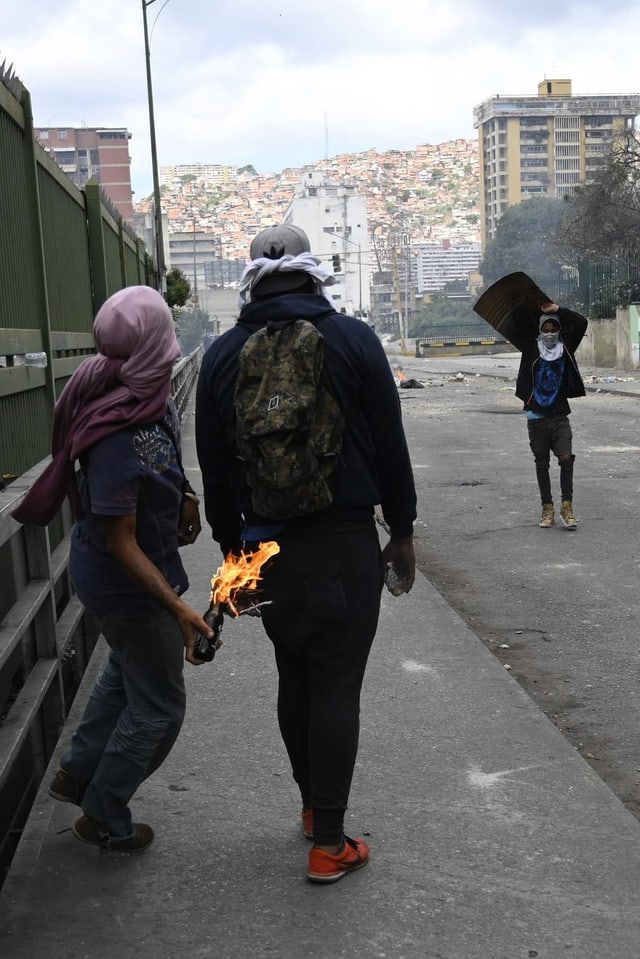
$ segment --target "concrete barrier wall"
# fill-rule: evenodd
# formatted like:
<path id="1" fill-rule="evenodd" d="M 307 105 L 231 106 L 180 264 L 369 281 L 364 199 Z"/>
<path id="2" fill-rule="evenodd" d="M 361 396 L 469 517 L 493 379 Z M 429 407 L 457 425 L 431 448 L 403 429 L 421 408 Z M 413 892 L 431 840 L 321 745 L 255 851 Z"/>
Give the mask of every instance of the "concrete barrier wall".
<path id="1" fill-rule="evenodd" d="M 608 318 L 591 320 L 584 338 L 579 348 L 579 359 L 581 364 L 604 368 L 623 370 L 633 370 L 639 368 L 638 329 L 637 314 L 631 315 L 631 310 L 636 311 L 636 307 L 618 308 L 615 318 Z"/>

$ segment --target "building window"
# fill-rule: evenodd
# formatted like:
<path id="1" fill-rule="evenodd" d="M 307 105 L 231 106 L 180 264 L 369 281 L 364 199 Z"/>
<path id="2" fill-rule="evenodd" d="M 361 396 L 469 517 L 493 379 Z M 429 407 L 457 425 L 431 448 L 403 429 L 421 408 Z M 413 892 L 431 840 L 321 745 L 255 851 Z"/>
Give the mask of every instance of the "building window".
<path id="1" fill-rule="evenodd" d="M 66 140 L 67 138 L 67 130 L 65 129 L 59 129 L 57 133 L 59 141 L 60 140 Z"/>
<path id="2" fill-rule="evenodd" d="M 75 165 L 76 161 L 76 155 L 74 150 L 60 150 L 54 150 L 54 156 L 59 165 Z"/>

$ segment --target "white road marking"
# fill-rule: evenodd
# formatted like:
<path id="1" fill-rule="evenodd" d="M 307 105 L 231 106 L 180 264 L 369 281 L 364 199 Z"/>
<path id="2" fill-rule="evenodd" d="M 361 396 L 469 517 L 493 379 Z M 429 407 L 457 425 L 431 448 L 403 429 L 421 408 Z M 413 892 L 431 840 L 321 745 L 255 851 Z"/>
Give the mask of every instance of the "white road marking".
<path id="1" fill-rule="evenodd" d="M 481 789 L 487 790 L 499 785 L 502 780 L 512 775 L 532 769 L 539 768 L 544 764 L 536 764 L 488 773 L 483 772 L 479 767 L 473 766 L 468 770 L 467 775 L 471 785 Z"/>

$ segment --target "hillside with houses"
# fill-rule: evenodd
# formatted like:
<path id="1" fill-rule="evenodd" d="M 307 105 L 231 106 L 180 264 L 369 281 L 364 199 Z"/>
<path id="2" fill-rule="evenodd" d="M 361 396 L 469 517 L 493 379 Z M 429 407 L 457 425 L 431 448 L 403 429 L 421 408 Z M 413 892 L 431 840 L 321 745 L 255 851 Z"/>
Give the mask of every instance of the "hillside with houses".
<path id="1" fill-rule="evenodd" d="M 369 232 L 376 230 L 383 236 L 399 232 L 410 234 L 412 243 L 450 241 L 456 243 L 479 242 L 480 236 L 478 144 L 475 140 L 457 139 L 434 145 L 424 144 L 407 151 L 395 150 L 380 152 L 373 149 L 360 153 L 340 155 L 298 168 L 287 168 L 278 173 L 260 174 L 251 166 L 237 167 L 198 163 L 160 169 L 162 204 L 170 233 L 193 231 L 216 233 L 220 238 L 222 256 L 229 259 L 246 257 L 249 238 L 265 226 L 281 221 L 293 197 L 296 186 L 311 171 L 322 172 L 327 180 L 341 186 L 354 187 L 366 197 Z M 150 196 L 136 204 L 136 212 L 143 213 L 151 210 L 152 200 Z"/>

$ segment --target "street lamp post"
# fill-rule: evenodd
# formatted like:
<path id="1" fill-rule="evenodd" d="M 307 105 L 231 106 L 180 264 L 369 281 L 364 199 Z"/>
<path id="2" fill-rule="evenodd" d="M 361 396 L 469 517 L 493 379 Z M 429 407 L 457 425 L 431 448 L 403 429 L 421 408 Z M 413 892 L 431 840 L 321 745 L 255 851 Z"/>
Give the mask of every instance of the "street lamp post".
<path id="1" fill-rule="evenodd" d="M 153 99 L 151 74 L 149 36 L 147 18 L 147 8 L 156 0 L 142 0 L 142 7 L 144 31 L 146 70 L 151 153 L 154 201 L 154 223 L 156 262 L 156 287 L 162 294 L 166 296 L 166 271 L 163 236 L 161 200 L 158 169 Z"/>

